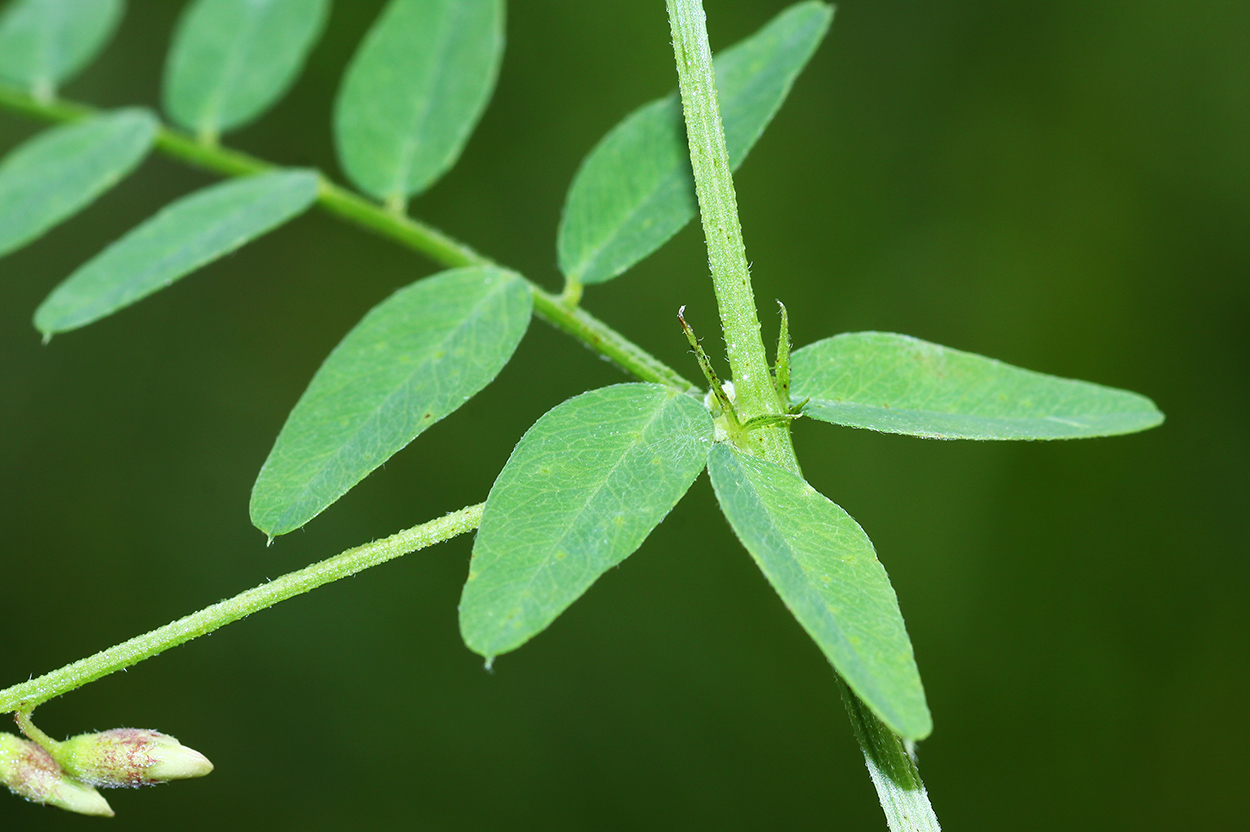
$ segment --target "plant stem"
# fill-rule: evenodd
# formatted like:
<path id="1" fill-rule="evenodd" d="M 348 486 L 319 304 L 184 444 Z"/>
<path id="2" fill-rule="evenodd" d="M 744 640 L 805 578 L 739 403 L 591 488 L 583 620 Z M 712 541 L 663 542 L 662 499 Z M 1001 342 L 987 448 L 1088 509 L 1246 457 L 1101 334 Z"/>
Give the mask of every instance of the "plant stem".
<path id="1" fill-rule="evenodd" d="M 692 164 L 712 274 L 734 382 L 738 417 L 744 424 L 762 417 L 780 417 L 788 412 L 789 402 L 782 399 L 770 373 L 760 331 L 719 110 L 712 57 L 701 0 L 667 0 Z M 914 762 L 901 739 L 882 723 L 839 679 L 852 724 L 892 832 L 941 832 Z M 801 475 L 785 419 L 760 430 L 764 458 Z M 779 343 L 778 371 L 782 369 L 782 347 Z M 780 382 L 788 387 L 788 365 Z M 782 338 L 788 340 L 788 327 L 784 319 Z"/>
<path id="2" fill-rule="evenodd" d="M 325 211 L 421 253 L 437 263 L 449 267 L 497 265 L 493 260 L 432 226 L 373 202 L 321 176 L 318 204 Z M 595 317 L 527 280 L 534 297 L 535 310 L 542 319 L 609 359 L 640 380 L 664 384 L 685 391 L 696 388 L 692 382 Z M 154 145 L 158 152 L 204 170 L 227 177 L 249 176 L 276 169 L 277 165 L 227 147 L 203 144 L 188 134 L 163 125 L 158 130 Z M 45 103 L 0 84 L 0 107 L 40 120 L 57 123 L 80 121 L 98 114 L 99 110 L 77 103 L 60 100 Z"/>
<path id="3" fill-rule="evenodd" d="M 701 0 L 667 0 L 690 153 L 708 254 L 735 392 L 735 407 L 739 420 L 744 423 L 761 416 L 779 416 L 787 412 L 788 402 L 781 402 L 774 386 L 762 338 L 738 214 L 736 198 L 720 115 L 712 57 Z M 763 458 L 794 472 L 800 472 L 787 425 L 781 424 L 760 429 L 758 433 Z"/>
<path id="4" fill-rule="evenodd" d="M 285 575 L 161 627 L 34 679 L 0 691 L 0 713 L 18 711 L 28 714 L 44 702 L 247 616 L 295 596 L 414 551 L 426 548 L 477 528 L 485 504 L 476 504 L 377 541 L 359 546 L 312 565 Z"/>
<path id="5" fill-rule="evenodd" d="M 940 826 L 933 810 L 913 757 L 905 743 L 876 717 L 867 706 L 862 703 L 839 678 L 843 699 L 872 780 L 891 832 L 940 832 Z"/>
<path id="6" fill-rule="evenodd" d="M 33 707 L 15 713 L 15 721 L 24 735 L 47 751 L 51 752 L 62 744 L 53 739 L 34 724 L 31 718 Z"/>
<path id="7" fill-rule="evenodd" d="M 370 544 L 366 544 L 285 576 L 40 677 L 0 691 L 0 713 L 18 710 L 28 713 L 43 702 L 313 588 L 476 528 L 483 505 L 479 504 Z M 419 252 L 446 267 L 495 265 L 494 261 L 435 228 L 385 206 L 379 205 L 321 176 L 318 204 L 327 212 Z M 696 389 L 693 383 L 586 311 L 528 281 L 540 317 L 642 380 L 660 383 L 686 391 Z M 277 165 L 214 143 L 207 143 L 162 124 L 153 143 L 158 152 L 193 166 L 227 177 L 250 176 L 276 169 Z M 43 121 L 61 123 L 80 121 L 100 114 L 95 108 L 64 100 L 40 100 L 0 85 L 0 107 Z"/>

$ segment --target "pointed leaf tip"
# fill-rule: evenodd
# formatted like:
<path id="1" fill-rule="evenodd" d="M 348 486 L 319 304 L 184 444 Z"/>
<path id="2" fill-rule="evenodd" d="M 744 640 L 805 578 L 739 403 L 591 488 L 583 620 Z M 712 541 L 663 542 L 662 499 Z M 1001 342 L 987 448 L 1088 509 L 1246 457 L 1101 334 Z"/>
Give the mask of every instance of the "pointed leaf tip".
<path id="1" fill-rule="evenodd" d="M 119 239 L 61 283 L 36 310 L 34 324 L 42 333 L 51 334 L 79 328 L 116 312 L 280 226 L 306 210 L 317 198 L 320 177 L 313 171 L 281 170 L 216 184 L 179 199 Z"/>
<path id="2" fill-rule="evenodd" d="M 793 353 L 791 364 L 791 397 L 795 402 L 810 399 L 803 413 L 813 418 L 842 425 L 929 438 L 993 440 L 1086 438 L 1136 432 L 1160 425 L 1164 418 L 1152 401 L 1136 393 L 1021 369 L 996 360 L 892 333 L 863 332 L 843 334 L 811 344 Z"/>
<path id="3" fill-rule="evenodd" d="M 289 416 L 259 474 L 251 496 L 252 523 L 272 537 L 303 526 L 424 431 L 460 407 L 495 378 L 512 357 L 532 318 L 532 291 L 516 273 L 493 267 L 471 267 L 443 272 L 403 288 L 374 308 L 348 333 L 321 366 Z"/>
<path id="4" fill-rule="evenodd" d="M 799 476 L 718 443 L 712 450 L 708 467 L 717 500 L 735 532 L 784 603 L 858 697 L 891 729 L 906 739 L 919 740 L 931 733 L 932 723 L 913 652 L 893 588 L 864 530 L 841 508 L 827 499 Z"/>

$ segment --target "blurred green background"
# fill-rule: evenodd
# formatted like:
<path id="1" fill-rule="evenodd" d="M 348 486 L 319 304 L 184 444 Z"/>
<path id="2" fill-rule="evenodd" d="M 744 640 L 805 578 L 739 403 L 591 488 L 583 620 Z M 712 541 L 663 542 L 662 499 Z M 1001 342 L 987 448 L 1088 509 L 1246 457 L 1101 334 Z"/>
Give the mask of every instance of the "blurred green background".
<path id="1" fill-rule="evenodd" d="M 800 422 L 795 437 L 808 477 L 869 530 L 898 590 L 937 725 L 920 758 L 936 810 L 949 830 L 1246 829 L 1250 591 L 1250 3 L 846 0 L 830 35 L 737 179 L 766 338 L 775 337 L 774 297 L 788 303 L 796 345 L 849 329 L 899 331 L 1034 369 L 1139 390 L 1169 415 L 1163 428 L 1133 437 L 1055 444 L 937 443 Z M 197 829 L 872 830 L 885 828 L 828 667 L 734 540 L 703 478 L 648 542 L 542 635 L 489 672 L 459 641 L 455 611 L 471 543 L 464 537 L 285 604 L 43 707 L 40 725 L 55 735 L 126 725 L 163 729 L 206 753 L 218 767 L 205 781 L 111 795 L 117 829 Z M 435 268 L 419 257 L 314 213 L 115 317 L 42 347 L 29 319 L 37 304 L 69 271 L 166 202 L 212 180 L 156 157 L 86 213 L 0 264 L 0 513 L 4 590 L 0 685 L 26 679 L 291 569 L 483 498 L 516 439 L 543 411 L 576 392 L 625 379 L 593 354 L 537 322 L 502 378 L 309 525 L 267 547 L 246 516 L 249 487 L 288 411 L 328 349 L 377 301 Z M 497 95 L 460 163 L 412 211 L 554 289 L 554 235 L 566 187 L 584 153 L 626 112 L 676 85 L 663 3 L 536 0 L 511 4 L 507 54 Z M 715 315 L 701 239 L 693 227 L 623 278 L 587 292 L 585 306 L 693 378 L 698 372 L 673 317 L 679 304 L 711 344 Z M 274 112 L 227 141 L 257 155 L 339 174 L 327 127 L 341 71 L 381 0 L 340 0 L 305 75 Z M 158 103 L 162 60 L 181 2 L 134 0 L 116 42 L 65 94 L 103 106 Z M 706 0 L 714 47 L 745 37 L 786 5 L 782 0 Z M 0 829 L 79 829 L 95 822 L 0 798 Z M 0 113 L 0 147 L 8 149 L 38 128 Z"/>

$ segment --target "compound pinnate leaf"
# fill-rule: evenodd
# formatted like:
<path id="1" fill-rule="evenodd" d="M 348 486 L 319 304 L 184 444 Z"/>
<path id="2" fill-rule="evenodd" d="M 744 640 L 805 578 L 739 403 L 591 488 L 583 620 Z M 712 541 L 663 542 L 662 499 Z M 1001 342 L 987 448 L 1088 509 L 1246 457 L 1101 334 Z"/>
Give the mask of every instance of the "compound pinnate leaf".
<path id="1" fill-rule="evenodd" d="M 999 361 L 898 334 L 865 332 L 842 334 L 798 349 L 791 357 L 791 398 L 797 403 L 809 398 L 803 414 L 831 423 L 929 438 L 994 440 L 1079 438 L 1130 433 L 1159 425 L 1164 417 L 1149 399 L 1134 393 L 1081 381 L 1060 378 L 1010 366 Z"/>
<path id="2" fill-rule="evenodd" d="M 274 229 L 306 210 L 318 196 L 319 178 L 316 172 L 296 170 L 273 172 L 217 184 L 177 200 L 106 248 L 59 285 L 37 309 L 33 323 L 46 337 L 87 325 L 127 306 Z"/>
<path id="3" fill-rule="evenodd" d="M 57 87 L 93 59 L 110 39 L 124 11 L 122 0 L 14 0 L 0 17 L 0 78 L 18 84 L 39 98 L 50 98 Z"/>
<path id="4" fill-rule="evenodd" d="M 890 581 L 863 529 L 841 508 L 827 499 L 800 477 L 781 468 L 718 444 L 711 452 L 708 468 L 717 498 L 734 531 L 786 605 L 858 697 L 891 729 L 906 739 L 918 740 L 928 735 L 933 727 L 911 645 Z"/>
<path id="5" fill-rule="evenodd" d="M 468 647 L 489 658 L 516 648 L 547 627 L 558 615 L 584 593 L 599 576 L 634 552 L 682 497 L 706 463 L 715 430 L 710 415 L 697 399 L 656 384 L 622 384 L 589 392 L 564 402 L 540 418 L 519 442 L 489 493 L 460 606 L 461 632 Z"/>
<path id="6" fill-rule="evenodd" d="M 509 360 L 531 321 L 532 294 L 526 283 L 512 272 L 490 267 L 471 267 L 444 272 L 401 289 L 369 312 L 330 354 L 289 416 L 253 487 L 250 510 L 254 525 L 274 537 L 305 524 L 434 423 L 453 412 L 496 377 Z"/>
<path id="7" fill-rule="evenodd" d="M 133 170 L 148 153 L 157 130 L 156 119 L 145 110 L 129 109 L 97 116 L 86 121 L 53 128 L 38 135 L 14 151 L 0 163 L 0 256 L 20 248 L 80 211 Z"/>
<path id="8" fill-rule="evenodd" d="M 175 122 L 203 136 L 213 136 L 254 119 L 276 102 L 294 82 L 308 53 L 322 31 L 330 0 L 198 0 L 185 10 L 177 28 L 165 71 L 163 97 L 165 108 Z"/>
<path id="9" fill-rule="evenodd" d="M 696 215 L 698 209 L 679 96 L 675 93 L 637 109 L 603 138 L 582 163 L 567 195 L 558 235 L 559 266 L 568 278 L 586 284 L 602 283 L 618 275 L 659 248 Z M 736 170 L 782 104 L 794 82 L 827 32 L 834 12 L 821 2 L 802 2 L 782 12 L 756 34 L 715 56 L 718 95 L 731 166 Z"/>
<path id="10" fill-rule="evenodd" d="M 494 88 L 504 44 L 504 0 L 391 0 L 364 40 L 348 68 L 335 108 L 335 136 L 340 159 L 348 176 L 360 189 L 380 199 L 398 202 L 423 191 L 454 164 L 486 106 Z"/>

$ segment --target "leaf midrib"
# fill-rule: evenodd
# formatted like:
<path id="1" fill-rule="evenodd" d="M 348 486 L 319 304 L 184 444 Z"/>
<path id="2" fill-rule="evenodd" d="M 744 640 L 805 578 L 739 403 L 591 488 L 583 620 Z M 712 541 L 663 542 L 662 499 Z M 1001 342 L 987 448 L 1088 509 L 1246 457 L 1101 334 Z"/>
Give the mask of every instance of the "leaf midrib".
<path id="1" fill-rule="evenodd" d="M 915 415 L 967 420 L 971 422 L 1021 424 L 1038 421 L 1052 421 L 1077 426 L 1088 427 L 1090 423 L 1071 421 L 1078 418 L 1095 419 L 1102 417 L 1146 416 L 1152 412 L 1148 409 L 1132 410 L 1114 410 L 1102 412 L 1088 412 L 1064 415 L 1044 414 L 1021 416 L 990 416 L 957 411 L 947 411 L 900 407 L 888 407 L 860 401 L 830 399 L 811 397 L 810 401 L 832 409 L 839 409 L 846 407 L 862 408 L 886 414 L 905 416 Z M 792 399 L 793 404 L 801 403 L 805 398 Z"/>
<path id="2" fill-rule="evenodd" d="M 638 447 L 642 442 L 640 437 L 639 442 L 631 444 L 617 459 L 597 483 L 568 523 L 564 525 L 560 538 L 552 546 L 551 552 L 557 551 L 565 542 L 577 522 L 585 513 L 592 500 L 601 492 L 611 478 L 623 463 L 630 449 Z M 530 588 L 539 575 L 548 570 L 555 560 L 554 554 L 542 560 L 537 564 L 523 584 L 522 594 L 528 595 Z M 676 397 L 671 397 L 660 405 L 639 430 L 640 436 L 644 435 Z M 491 565 L 498 562 L 498 557 Z"/>
<path id="3" fill-rule="evenodd" d="M 286 502 L 288 507 L 276 527 L 288 525 L 291 516 L 299 505 L 303 504 L 314 491 L 314 486 L 323 482 L 326 470 L 340 459 L 350 445 L 358 440 L 366 424 L 384 410 L 400 394 L 415 375 L 438 359 L 433 356 L 439 348 L 451 341 L 472 324 L 479 323 L 485 306 L 503 290 L 509 288 L 509 281 L 503 280 L 474 304 L 473 311 L 448 332 L 447 336 L 428 349 L 426 355 L 383 400 L 360 420 L 360 426 L 349 435 L 337 448 L 324 458 L 324 462 L 318 466 L 295 497 Z M 439 421 L 443 416 L 430 421 L 417 435 Z M 415 436 L 408 439 L 404 446 L 414 440 Z M 376 469 L 376 464 L 366 474 Z"/>
<path id="4" fill-rule="evenodd" d="M 222 129 L 222 108 L 226 93 L 243 67 L 243 56 L 250 51 L 259 27 L 259 20 L 272 9 L 274 0 L 259 0 L 263 5 L 259 7 L 253 1 L 246 4 L 249 13 L 240 28 L 242 32 L 233 40 L 217 84 L 206 100 L 200 115 L 200 123 L 196 125 L 199 130 L 207 129 L 218 130 Z"/>
<path id="5" fill-rule="evenodd" d="M 428 77 L 419 107 L 415 108 L 409 122 L 409 129 L 404 135 L 400 148 L 399 181 L 394 184 L 401 196 L 406 196 L 411 189 L 412 161 L 421 143 L 416 132 L 427 123 L 429 114 L 433 108 L 435 96 L 447 68 L 447 53 L 458 25 L 462 22 L 466 7 L 460 4 L 451 4 L 450 9 L 444 4 L 445 13 L 442 19 L 443 24 L 435 41 L 433 70 Z"/>
<path id="6" fill-rule="evenodd" d="M 852 643 L 844 628 L 839 624 L 836 617 L 829 609 L 827 604 L 813 585 L 806 580 L 807 574 L 786 536 L 775 521 L 772 513 L 760 496 L 759 490 L 752 479 L 744 473 L 743 480 L 757 503 L 763 510 L 768 526 L 784 544 L 785 553 L 804 578 L 803 587 L 804 594 L 809 598 L 814 597 L 823 617 L 830 622 L 849 651 L 853 653 L 862 668 L 867 669 L 870 665 Z M 869 680 L 870 692 L 875 693 L 878 699 L 885 699 L 871 673 L 865 673 Z M 744 467 L 731 450 L 730 455 L 739 471 L 744 471 Z M 778 592 L 785 606 L 790 607 L 782 593 Z M 818 648 L 824 653 L 824 646 L 817 641 Z M 761 559 L 751 552 L 754 559 L 759 563 Z M 800 626 L 806 630 L 805 622 L 799 621 Z M 766 572 L 765 577 L 769 578 Z"/>
<path id="7" fill-rule="evenodd" d="M 278 203 L 289 195 L 286 187 L 274 189 L 245 204 L 236 204 L 229 213 L 202 227 L 196 235 L 200 245 L 192 246 L 189 241 L 170 250 L 143 270 L 136 272 L 132 280 L 117 284 L 116 291 L 107 296 L 114 300 L 127 297 L 129 293 L 122 290 L 152 286 L 151 277 L 158 274 L 168 274 L 171 264 L 186 256 L 189 250 L 200 249 L 202 254 L 190 262 L 189 270 L 197 270 L 205 261 L 202 253 L 205 240 L 218 238 L 231 226 L 237 223 L 241 213 L 252 210 L 263 203 Z M 231 247 L 212 246 L 212 252 L 231 251 Z M 148 232 L 154 236 L 165 229 L 155 225 Z M 177 206 L 170 206 L 172 212 Z M 286 186 L 289 182 L 279 183 Z"/>
<path id="8" fill-rule="evenodd" d="M 679 178 L 683 167 L 679 164 L 669 169 L 658 181 L 655 188 L 616 224 L 612 233 L 602 238 L 600 242 L 593 247 L 588 255 L 581 259 L 582 267 L 571 275 L 575 279 L 581 281 L 593 268 L 604 251 L 621 236 L 621 229 L 631 223 L 639 213 L 653 204 L 660 193 L 668 186 L 675 176 Z M 676 93 L 644 105 L 640 110 L 653 106 L 660 110 L 659 103 L 674 101 L 676 97 Z M 692 194 L 694 186 L 693 172 L 690 178 Z M 695 215 L 692 212 L 686 222 Z M 678 111 L 678 123 L 681 117 Z M 688 162 L 688 157 L 682 157 Z"/>

